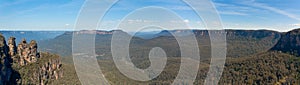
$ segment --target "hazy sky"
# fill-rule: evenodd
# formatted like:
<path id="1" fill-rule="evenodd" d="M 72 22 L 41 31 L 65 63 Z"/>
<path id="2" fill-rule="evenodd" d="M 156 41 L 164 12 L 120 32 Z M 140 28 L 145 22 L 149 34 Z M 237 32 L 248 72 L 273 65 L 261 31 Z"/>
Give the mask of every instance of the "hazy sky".
<path id="1" fill-rule="evenodd" d="M 299 8 L 300 0 L 212 0 L 219 13 L 223 23 L 224 27 L 230 29 L 268 29 L 280 31 L 287 31 L 294 28 L 300 27 L 300 10 Z M 3 30 L 71 30 L 71 29 L 76 21 L 77 16 L 85 0 L 19 0 L 0 0 L 0 29 Z M 118 23 L 129 13 L 139 8 L 147 6 L 160 6 L 175 12 L 185 20 L 181 21 L 188 24 L 193 28 L 202 28 L 205 26 L 201 20 L 189 6 L 180 0 L 121 0 L 114 5 L 104 18 L 103 22 L 100 26 L 100 29 L 111 30 Z M 128 22 L 137 22 L 142 20 L 128 20 Z M 170 22 L 164 22 L 164 24 L 173 24 Z M 166 14 L 161 16 L 167 16 Z"/>

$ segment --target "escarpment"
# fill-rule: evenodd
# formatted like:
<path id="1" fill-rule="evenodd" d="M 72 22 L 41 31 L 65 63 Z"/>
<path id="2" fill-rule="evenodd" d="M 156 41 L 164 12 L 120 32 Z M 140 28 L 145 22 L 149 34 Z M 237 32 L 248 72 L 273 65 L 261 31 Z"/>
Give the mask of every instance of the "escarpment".
<path id="1" fill-rule="evenodd" d="M 271 47 L 271 50 L 280 51 L 285 53 L 289 53 L 297 56 L 300 56 L 300 48 L 299 50 L 300 46 L 300 28 L 296 29 L 295 29 L 286 33 L 283 33 L 280 39 L 277 43 L 272 49 Z"/>
<path id="2" fill-rule="evenodd" d="M 0 36 L 0 60 L 1 58 L 0 65 L 0 85 L 5 85 L 14 84 L 12 85 L 21 84 L 36 84 L 43 85 L 48 84 L 55 80 L 59 79 L 62 75 L 63 72 L 61 68 L 62 68 L 60 57 L 57 55 L 52 54 L 48 53 L 42 53 L 38 52 L 38 45 L 36 41 L 32 39 L 29 43 L 24 39 L 22 39 L 20 43 L 17 45 L 15 41 L 16 39 L 15 37 L 11 37 L 8 39 L 8 43 L 7 44 L 5 38 L 1 33 Z"/>

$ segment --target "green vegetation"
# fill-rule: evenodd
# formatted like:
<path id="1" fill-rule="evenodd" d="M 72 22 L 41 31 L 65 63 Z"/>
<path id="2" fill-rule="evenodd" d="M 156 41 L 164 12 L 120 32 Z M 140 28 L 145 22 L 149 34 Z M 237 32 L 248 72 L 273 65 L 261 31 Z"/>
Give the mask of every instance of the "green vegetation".
<path id="1" fill-rule="evenodd" d="M 220 80 L 219 84 L 222 85 L 232 84 L 236 85 L 253 84 L 251 85 L 272 84 L 300 84 L 300 69 L 299 71 L 300 63 L 300 58 L 295 55 L 292 55 L 287 53 L 283 53 L 279 50 L 275 50 L 269 51 L 280 39 L 281 34 L 277 32 L 261 30 L 255 31 L 245 31 L 227 30 L 227 50 L 228 48 L 227 58 L 223 74 Z M 162 36 L 150 39 L 143 39 L 136 37 L 133 38 L 130 45 L 130 52 L 131 58 L 134 64 L 139 68 L 145 68 L 149 67 L 150 63 L 148 59 L 148 52 L 154 47 L 159 47 L 163 48 L 166 52 L 168 56 L 167 64 L 165 68 L 161 74 L 156 78 L 150 81 L 145 82 L 135 81 L 128 78 L 119 72 L 112 60 L 110 49 L 110 41 L 111 35 L 108 34 L 104 35 L 96 35 L 96 52 L 99 56 L 98 57 L 98 62 L 101 67 L 103 73 L 110 84 L 115 85 L 138 85 L 142 84 L 155 85 L 168 85 L 172 83 L 178 73 L 179 68 L 180 64 L 180 52 L 178 44 L 175 38 L 171 36 Z M 199 65 L 199 69 L 196 81 L 193 83 L 196 85 L 202 85 L 208 71 L 210 60 L 210 41 L 208 36 L 201 36 L 197 35 L 201 58 L 201 64 Z M 55 84 L 80 84 L 79 80 L 76 75 L 76 72 L 73 65 L 72 57 L 63 57 L 62 60 L 63 61 L 64 77 L 52 83 Z M 67 38 L 68 34 L 65 34 L 55 39 L 59 41 L 65 42 L 58 45 L 54 42 L 54 48 L 50 49 L 59 49 L 63 46 L 68 47 L 63 49 L 68 49 L 69 46 L 66 44 L 71 42 L 71 38 Z M 57 53 L 62 54 L 67 54 L 71 52 L 67 51 L 57 52 Z"/>
<path id="2" fill-rule="evenodd" d="M 267 84 L 296 84 L 300 82 L 299 80 L 300 70 L 299 71 L 300 65 L 300 58 L 292 55 L 287 54 L 274 51 L 275 52 L 266 52 L 260 53 L 246 57 L 234 58 L 227 58 L 224 71 L 219 84 L 223 85 L 224 84 L 250 84 L 254 85 Z M 163 71 L 158 77 L 153 80 L 146 82 L 135 81 L 128 78 L 119 72 L 112 60 L 99 60 L 99 64 L 101 67 L 103 73 L 109 82 L 113 85 L 134 85 L 138 84 L 159 85 L 167 85 L 172 83 L 176 76 L 178 72 L 180 64 L 180 58 L 172 57 L 168 57 L 167 65 Z M 64 68 L 68 71 L 64 71 L 65 76 L 57 81 L 56 80 L 56 84 L 62 84 L 67 82 L 69 84 L 80 84 L 73 67 L 71 63 L 70 64 L 71 57 L 67 57 L 62 60 L 69 63 L 64 64 Z M 193 83 L 196 85 L 203 85 L 209 65 L 207 61 L 205 61 L 200 64 L 199 70 L 196 81 Z M 137 65 L 143 68 L 147 68 L 147 63 L 141 63 Z M 146 62 L 145 60 L 140 62 Z"/>
<path id="3" fill-rule="evenodd" d="M 223 74 L 222 78 L 221 79 L 220 84 L 226 84 L 224 83 L 231 84 L 254 84 L 258 85 L 263 84 L 292 84 L 299 84 L 300 82 L 298 78 L 299 73 L 300 75 L 300 69 L 299 71 L 300 66 L 300 62 L 298 57 L 278 52 L 267 52 L 265 53 L 260 53 L 256 55 L 254 55 L 250 57 L 244 58 L 240 58 L 229 60 L 227 60 Z"/>
<path id="4" fill-rule="evenodd" d="M 77 76 L 74 66 L 73 62 L 72 57 L 62 57 L 62 64 L 63 68 L 62 66 L 63 72 L 63 77 L 58 80 L 57 80 L 51 83 L 54 85 L 61 85 L 65 84 L 70 85 L 79 85 L 81 84 Z"/>
<path id="5" fill-rule="evenodd" d="M 55 80 L 55 75 L 54 71 L 58 73 L 57 74 L 58 76 L 59 72 L 62 72 L 61 67 L 55 67 L 57 66 L 61 66 L 60 63 L 60 57 L 57 55 L 52 54 L 48 53 L 41 53 L 41 57 L 39 58 L 37 62 L 28 64 L 28 65 L 23 66 L 17 65 L 13 65 L 14 71 L 15 69 L 17 74 L 13 74 L 16 76 L 14 77 L 20 76 L 18 77 L 22 79 L 17 79 L 20 80 L 16 82 L 19 84 L 41 84 L 42 81 L 44 84 L 48 84 Z M 15 62 L 14 64 L 16 64 Z"/>
<path id="6" fill-rule="evenodd" d="M 272 31 L 262 30 L 226 30 L 227 34 L 227 47 L 228 51 L 227 56 L 230 57 L 239 57 L 246 56 L 261 52 L 266 52 L 276 44 L 280 37 L 280 33 Z M 131 41 L 130 48 L 130 53 L 133 57 L 137 57 L 139 58 L 145 54 L 148 54 L 149 50 L 154 47 L 160 47 L 164 49 L 167 53 L 168 57 L 180 57 L 180 52 L 178 44 L 176 40 L 173 36 L 159 36 L 151 39 L 144 39 L 137 37 L 133 37 Z M 71 56 L 72 50 L 72 32 L 67 32 L 53 39 L 42 41 L 39 42 L 39 47 L 42 51 L 47 52 L 58 54 L 62 56 Z M 96 34 L 95 44 L 96 54 L 103 55 L 102 59 L 107 59 L 111 56 L 110 47 L 112 35 L 110 34 Z M 210 57 L 210 40 L 207 31 L 203 30 L 194 30 L 198 43 L 202 58 L 202 59 Z M 124 34 L 124 36 L 131 36 L 130 34 Z M 161 35 L 160 33 L 156 35 Z M 188 37 L 190 36 L 185 36 Z"/>

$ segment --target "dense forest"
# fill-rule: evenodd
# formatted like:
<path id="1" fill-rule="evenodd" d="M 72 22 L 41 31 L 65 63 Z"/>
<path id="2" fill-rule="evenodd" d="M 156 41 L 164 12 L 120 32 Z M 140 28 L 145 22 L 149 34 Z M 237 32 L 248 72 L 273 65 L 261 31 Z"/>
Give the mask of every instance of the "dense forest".
<path id="1" fill-rule="evenodd" d="M 282 39 L 287 33 L 281 33 L 273 31 L 261 30 L 254 31 L 232 30 L 227 30 L 227 48 L 228 53 L 223 74 L 219 82 L 220 85 L 226 85 L 231 84 L 235 85 L 246 84 L 254 85 L 269 84 L 275 84 L 279 85 L 286 84 L 299 84 L 300 72 L 299 68 L 300 64 L 300 58 L 296 55 L 286 51 L 282 49 L 271 49 L 277 47 L 278 43 L 281 43 Z M 172 83 L 178 73 L 180 66 L 180 51 L 178 48 L 178 44 L 173 42 L 177 40 L 166 33 L 160 33 L 161 36 L 149 39 L 145 39 L 137 37 L 134 37 L 130 44 L 131 46 L 130 50 L 131 58 L 135 66 L 142 69 L 148 68 L 151 62 L 148 59 L 148 53 L 150 49 L 156 46 L 163 48 L 166 52 L 168 56 L 167 65 L 159 76 L 150 81 L 143 82 L 139 81 L 132 80 L 128 78 L 118 71 L 112 59 L 110 52 L 110 43 L 111 33 L 108 33 L 96 35 L 96 40 L 98 39 L 100 41 L 96 41 L 96 51 L 99 55 L 97 58 L 102 71 L 110 84 L 115 85 L 133 85 L 137 84 L 160 85 L 168 85 Z M 199 69 L 198 73 L 197 78 L 194 83 L 196 85 L 200 85 L 204 84 L 204 80 L 208 71 L 210 60 L 210 43 L 209 36 L 205 35 L 208 31 L 193 31 L 196 35 L 198 42 L 200 50 L 205 50 L 200 52 L 202 60 L 199 65 Z M 75 69 L 72 61 L 72 57 L 62 57 L 64 69 L 72 69 L 63 72 L 68 73 L 63 78 L 53 83 L 62 84 L 66 82 L 74 84 L 80 84 L 79 79 L 77 78 Z M 63 39 L 65 40 L 61 42 L 70 42 L 68 36 L 69 38 L 73 32 L 68 32 L 64 34 L 54 39 L 54 40 L 59 41 Z M 296 44 L 298 43 L 292 42 L 291 44 Z M 61 46 L 66 46 L 62 44 Z"/>

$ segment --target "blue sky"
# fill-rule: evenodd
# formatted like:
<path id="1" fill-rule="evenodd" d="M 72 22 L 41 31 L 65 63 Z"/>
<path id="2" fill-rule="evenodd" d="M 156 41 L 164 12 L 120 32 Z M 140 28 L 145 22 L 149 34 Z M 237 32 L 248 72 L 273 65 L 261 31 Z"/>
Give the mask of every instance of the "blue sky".
<path id="1" fill-rule="evenodd" d="M 281 31 L 286 31 L 290 30 L 294 28 L 300 27 L 300 10 L 298 6 L 300 2 L 300 0 L 212 0 L 220 15 L 223 24 L 225 28 L 230 29 L 267 29 Z M 85 0 L 19 0 L 0 0 L 0 29 L 3 30 L 71 30 L 74 25 L 76 21 L 77 16 Z M 139 8 L 149 6 L 156 6 L 163 7 L 172 11 L 178 15 L 185 20 L 181 21 L 188 24 L 193 28 L 198 29 L 204 28 L 204 25 L 202 21 L 189 6 L 180 0 L 120 0 L 120 2 L 116 3 L 107 14 L 99 28 L 100 29 L 111 30 L 118 23 L 129 13 Z M 131 22 L 137 21 L 139 20 L 131 20 Z M 163 23 L 166 24 L 173 24 L 171 23 Z"/>

